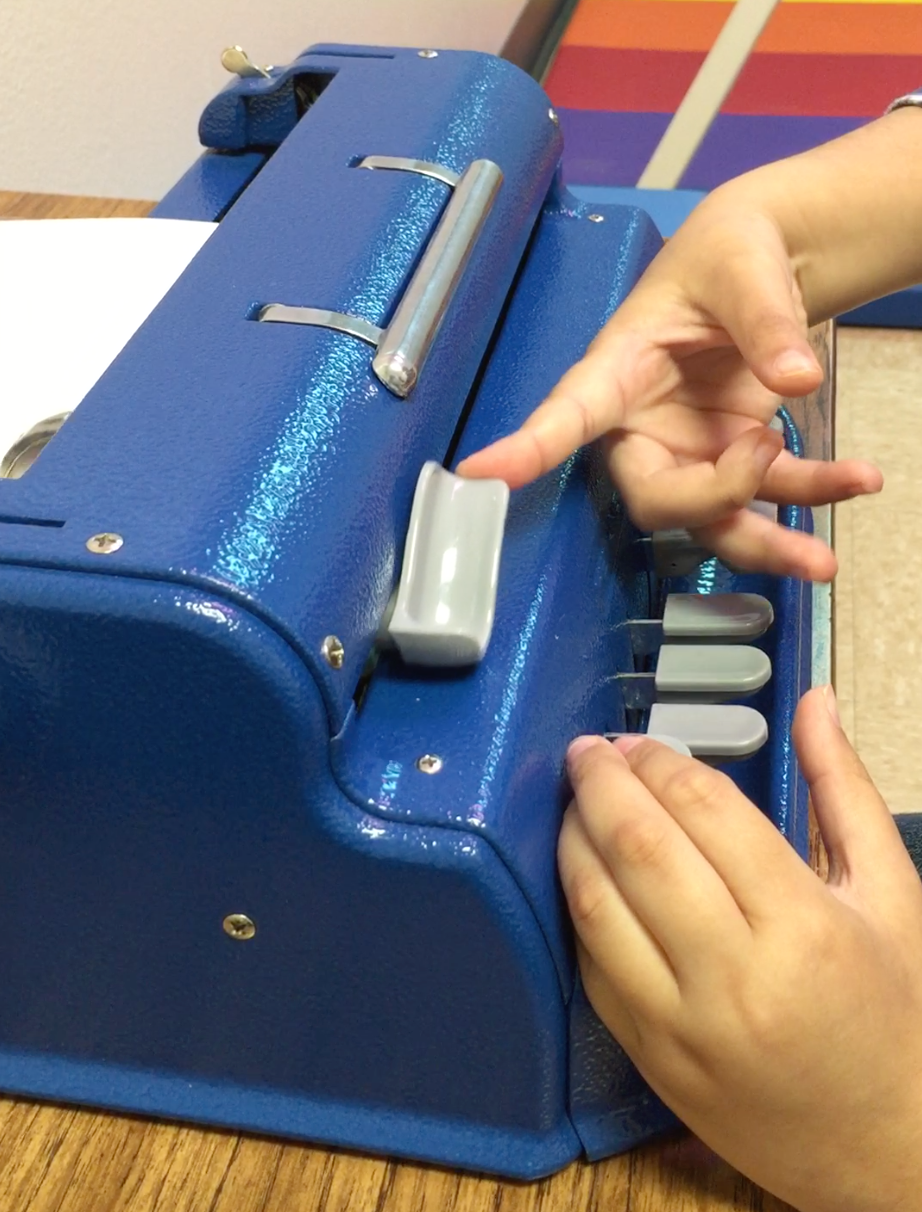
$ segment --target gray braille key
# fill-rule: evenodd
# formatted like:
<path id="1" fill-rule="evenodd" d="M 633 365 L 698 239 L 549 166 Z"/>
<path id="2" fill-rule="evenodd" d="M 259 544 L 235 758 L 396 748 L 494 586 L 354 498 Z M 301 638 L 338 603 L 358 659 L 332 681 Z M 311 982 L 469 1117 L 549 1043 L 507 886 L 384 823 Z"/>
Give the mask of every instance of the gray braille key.
<path id="1" fill-rule="evenodd" d="M 778 519 L 778 508 L 777 503 L 759 500 L 752 500 L 748 508 L 754 513 L 765 518 L 773 523 L 777 523 Z"/>
<path id="2" fill-rule="evenodd" d="M 706 561 L 715 554 L 697 542 L 688 530 L 683 528 L 654 531 L 649 539 L 654 570 L 660 578 L 690 576 Z M 776 523 L 778 518 L 778 507 L 775 503 L 758 500 L 752 500 L 748 507 L 751 511 Z"/>
<path id="3" fill-rule="evenodd" d="M 655 651 L 664 641 L 741 643 L 757 639 L 767 631 L 773 620 L 773 609 L 770 602 L 760 595 L 744 593 L 721 594 L 668 594 L 662 619 L 630 620 L 626 624 L 630 632 L 633 650 L 636 655 L 644 655 Z"/>
<path id="4" fill-rule="evenodd" d="M 688 747 L 681 741 L 674 737 L 662 734 L 648 733 L 644 734 L 647 738 L 658 742 L 665 745 L 681 755 L 689 757 L 693 756 Z M 621 733 L 605 733 L 605 738 L 611 741 L 617 740 L 621 736 L 637 735 L 639 734 Z"/>
<path id="5" fill-rule="evenodd" d="M 694 638 L 721 639 L 725 642 L 752 640 L 764 634 L 773 622 L 773 607 L 764 596 L 748 593 L 727 593 L 723 594 L 667 594 L 663 620 L 664 635 L 667 640 Z"/>
<path id="6" fill-rule="evenodd" d="M 716 703 L 751 696 L 766 684 L 771 675 L 771 664 L 767 655 L 759 649 L 741 645 L 677 645 L 667 644 L 660 649 L 654 673 L 628 673 L 616 675 L 622 689 L 626 709 L 643 709 L 657 702 L 693 699 L 697 703 Z"/>
<path id="7" fill-rule="evenodd" d="M 687 529 L 677 528 L 652 532 L 650 540 L 654 570 L 660 578 L 688 576 L 695 572 L 701 564 L 712 557 L 713 553 L 696 542 Z"/>
<path id="8" fill-rule="evenodd" d="M 684 744 L 695 757 L 713 761 L 730 761 L 745 758 L 759 750 L 768 738 L 768 727 L 765 719 L 757 710 L 740 705 L 656 704 L 651 707 L 649 719 L 649 733 L 670 735 Z"/>

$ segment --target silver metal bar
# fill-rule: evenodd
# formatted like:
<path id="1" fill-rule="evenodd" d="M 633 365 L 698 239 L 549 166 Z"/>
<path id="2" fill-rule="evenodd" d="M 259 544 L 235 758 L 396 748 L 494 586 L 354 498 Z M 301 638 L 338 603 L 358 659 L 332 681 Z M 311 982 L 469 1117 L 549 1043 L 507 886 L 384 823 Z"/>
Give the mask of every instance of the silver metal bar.
<path id="1" fill-rule="evenodd" d="M 621 690 L 624 708 L 628 710 L 645 710 L 651 707 L 653 703 L 657 701 L 657 687 L 654 673 L 623 673 L 614 676 Z"/>
<path id="2" fill-rule="evenodd" d="M 801 434 L 804 457 L 813 459 L 830 460 L 834 458 L 836 374 L 836 339 L 834 322 L 830 320 L 811 328 L 809 335 L 810 342 L 824 372 L 824 379 L 816 391 L 805 397 L 781 401 Z M 812 634 L 813 648 L 812 685 L 825 685 L 834 680 L 834 635 L 835 625 L 834 590 L 832 585 L 815 582 L 812 587 Z M 833 505 L 812 507 L 813 532 L 832 546 L 834 538 Z"/>
<path id="3" fill-rule="evenodd" d="M 373 155 L 365 157 L 354 166 L 360 168 L 409 172 L 435 179 L 451 187 L 456 186 L 460 179 L 460 174 L 449 168 L 440 164 L 403 157 L 395 157 L 379 155 Z"/>
<path id="4" fill-rule="evenodd" d="M 257 317 L 258 321 L 295 324 L 328 328 L 351 335 L 377 347 L 383 335 L 383 330 L 363 319 L 343 313 L 315 308 L 291 306 L 280 304 L 268 304 L 261 309 Z"/>
<path id="5" fill-rule="evenodd" d="M 471 162 L 460 179 L 436 229 L 380 343 L 372 364 L 376 376 L 393 393 L 404 399 L 413 390 L 430 349 L 460 282 L 480 232 L 492 207 L 503 179 L 500 167 L 489 159 Z"/>

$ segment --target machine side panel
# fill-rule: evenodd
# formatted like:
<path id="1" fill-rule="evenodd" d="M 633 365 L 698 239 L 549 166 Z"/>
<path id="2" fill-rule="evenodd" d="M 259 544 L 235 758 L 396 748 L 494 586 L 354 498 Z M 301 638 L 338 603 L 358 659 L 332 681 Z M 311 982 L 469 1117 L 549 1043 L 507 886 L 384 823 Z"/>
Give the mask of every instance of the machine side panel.
<path id="1" fill-rule="evenodd" d="M 580 1148 L 566 1115 L 566 1024 L 555 967 L 527 903 L 486 840 L 450 830 L 385 822 L 346 801 L 330 775 L 325 715 L 316 686 L 296 654 L 270 629 L 224 599 L 137 580 L 0 567 L 0 762 L 5 789 L 0 806 L 0 971 L 0 1089 L 300 1137 L 528 1177 L 555 1170 Z M 255 924 L 252 939 L 225 933 L 235 913 Z"/>

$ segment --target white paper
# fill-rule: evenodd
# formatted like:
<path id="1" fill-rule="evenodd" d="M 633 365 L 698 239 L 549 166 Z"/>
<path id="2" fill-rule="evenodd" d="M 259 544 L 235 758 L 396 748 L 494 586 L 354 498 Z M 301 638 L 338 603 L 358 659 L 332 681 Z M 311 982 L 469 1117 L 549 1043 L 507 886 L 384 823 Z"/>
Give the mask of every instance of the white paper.
<path id="1" fill-rule="evenodd" d="M 108 219 L 27 220 L 0 221 L 0 365 L 2 369 L 0 400 L 0 457 L 38 421 L 75 408 L 211 235 L 217 224 L 195 221 L 114 218 Z"/>

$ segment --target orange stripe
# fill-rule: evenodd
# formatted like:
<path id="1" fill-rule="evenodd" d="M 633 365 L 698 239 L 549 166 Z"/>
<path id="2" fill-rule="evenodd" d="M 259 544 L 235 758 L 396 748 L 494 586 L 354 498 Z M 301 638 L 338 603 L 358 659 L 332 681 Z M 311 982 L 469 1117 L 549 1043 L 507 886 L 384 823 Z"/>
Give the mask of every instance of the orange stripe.
<path id="1" fill-rule="evenodd" d="M 899 55 L 922 54 L 922 12 L 916 4 L 784 3 L 777 6 L 755 48 L 756 52 Z"/>
<path id="2" fill-rule="evenodd" d="M 583 1 L 576 10 L 563 36 L 562 45 L 575 45 L 609 49 L 639 49 L 701 51 L 709 51 L 733 6 L 723 0 L 607 0 L 603 3 Z"/>

